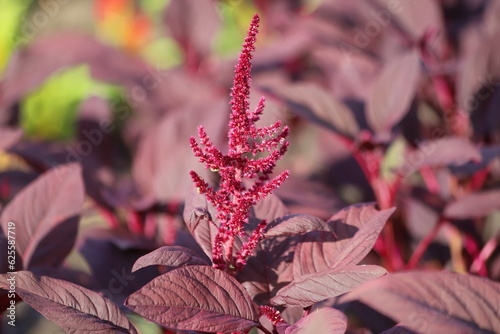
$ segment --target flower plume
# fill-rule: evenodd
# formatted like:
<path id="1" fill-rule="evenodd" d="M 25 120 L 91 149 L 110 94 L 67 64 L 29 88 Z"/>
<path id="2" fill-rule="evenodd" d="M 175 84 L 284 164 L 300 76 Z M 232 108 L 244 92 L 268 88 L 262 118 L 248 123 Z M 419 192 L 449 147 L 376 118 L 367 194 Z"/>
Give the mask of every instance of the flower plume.
<path id="1" fill-rule="evenodd" d="M 213 188 L 194 171 L 189 172 L 197 188 L 217 210 L 217 218 L 220 222 L 212 250 L 214 267 L 232 272 L 242 269 L 250 255 L 263 237 L 267 222 L 262 220 L 250 236 L 243 234 L 244 226 L 249 220 L 251 207 L 275 190 L 285 181 L 290 172 L 286 171 L 270 179 L 277 162 L 285 153 L 289 144 L 286 138 L 290 129 L 279 121 L 267 127 L 257 127 L 256 123 L 260 118 L 265 106 L 265 99 L 261 97 L 255 110 L 251 112 L 249 105 L 251 78 L 251 62 L 255 48 L 256 36 L 258 32 L 260 18 L 256 13 L 251 23 L 235 69 L 231 94 L 231 111 L 228 136 L 229 148 L 226 155 L 213 145 L 203 126 L 199 126 L 198 131 L 199 141 L 191 136 L 190 142 L 194 155 L 208 168 L 220 174 L 220 182 L 217 189 Z M 247 237 L 239 252 L 234 250 L 234 241 L 236 236 Z"/>

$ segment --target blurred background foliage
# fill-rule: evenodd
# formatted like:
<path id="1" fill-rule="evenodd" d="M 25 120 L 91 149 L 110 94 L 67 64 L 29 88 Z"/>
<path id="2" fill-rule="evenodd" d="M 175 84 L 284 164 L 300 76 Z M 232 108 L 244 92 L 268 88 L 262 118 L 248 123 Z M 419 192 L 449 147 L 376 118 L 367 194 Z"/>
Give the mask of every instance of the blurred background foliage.
<path id="1" fill-rule="evenodd" d="M 69 1 L 65 0 L 37 1 L 0 0 L 0 21 L 2 25 L 0 32 L 0 78 L 2 77 L 14 51 L 44 35 L 60 31 L 75 31 L 90 34 L 100 41 L 141 58 L 156 69 L 167 69 L 182 63 L 182 53 L 177 43 L 168 35 L 162 22 L 164 11 L 170 0 L 96 0 L 92 1 L 80 0 Z M 55 140 L 70 140 L 75 134 L 75 116 L 82 101 L 93 94 L 108 99 L 115 98 L 120 94 L 120 90 L 92 79 L 87 68 L 83 66 L 59 70 L 43 85 L 24 97 L 20 107 L 20 123 L 24 129 L 27 137 Z M 219 3 L 222 25 L 214 42 L 213 49 L 220 56 L 234 55 L 238 50 L 248 22 L 256 11 L 251 1 L 241 0 L 226 0 Z M 239 8 L 233 11 L 236 1 Z"/>

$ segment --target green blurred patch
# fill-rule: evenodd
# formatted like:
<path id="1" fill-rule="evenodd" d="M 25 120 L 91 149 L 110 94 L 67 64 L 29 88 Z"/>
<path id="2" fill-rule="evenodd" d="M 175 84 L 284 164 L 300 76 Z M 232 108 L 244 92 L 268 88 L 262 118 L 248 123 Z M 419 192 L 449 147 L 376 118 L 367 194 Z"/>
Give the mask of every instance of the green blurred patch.
<path id="1" fill-rule="evenodd" d="M 140 334 L 160 334 L 163 332 L 160 326 L 156 325 L 156 324 L 149 321 L 136 314 L 127 314 L 127 316 L 136 328 Z"/>
<path id="2" fill-rule="evenodd" d="M 396 171 L 404 166 L 404 160 L 406 149 L 406 142 L 403 137 L 399 136 L 391 143 L 387 150 L 382 162 L 381 167 L 381 175 L 384 180 L 388 181 L 392 181 L 396 176 Z"/>
<path id="3" fill-rule="evenodd" d="M 154 65 L 159 68 L 165 69 L 179 65 L 182 61 L 182 53 L 177 43 L 173 39 L 169 38 L 158 38 L 146 46 L 143 51 L 142 55 L 149 63 Z"/>
<path id="4" fill-rule="evenodd" d="M 0 21 L 1 25 L 0 34 L 0 72 L 3 71 L 15 46 L 16 33 L 19 25 L 30 3 L 30 1 L 8 0 L 0 0 Z"/>
<path id="5" fill-rule="evenodd" d="M 21 125 L 25 131 L 26 136 L 52 140 L 63 140 L 71 138 L 75 132 L 76 116 L 80 105 L 83 100 L 91 95 L 98 95 L 106 98 L 112 96 L 117 91 L 114 86 L 95 81 L 91 77 L 87 66 L 83 65 L 63 70 L 51 76 L 40 88 L 26 96 L 21 104 L 20 121 Z"/>
<path id="6" fill-rule="evenodd" d="M 223 0 L 218 3 L 220 13 L 222 16 L 222 25 L 216 38 L 215 45 L 215 50 L 217 54 L 227 56 L 232 56 L 240 50 L 242 42 L 245 36 L 248 26 L 257 10 L 251 2 L 243 0 Z"/>

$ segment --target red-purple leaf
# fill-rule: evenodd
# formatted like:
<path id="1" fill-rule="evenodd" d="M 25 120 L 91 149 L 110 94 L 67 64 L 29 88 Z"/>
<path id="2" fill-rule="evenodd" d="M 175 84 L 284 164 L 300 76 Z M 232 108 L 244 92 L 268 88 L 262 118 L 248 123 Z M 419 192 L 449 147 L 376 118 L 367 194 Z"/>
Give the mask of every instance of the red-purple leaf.
<path id="1" fill-rule="evenodd" d="M 318 230 L 329 230 L 328 227 L 324 221 L 318 218 L 309 215 L 295 214 L 281 217 L 273 221 L 269 224 L 270 228 L 268 230 L 265 234 L 265 237 L 283 236 L 285 235 L 290 236 L 303 234 L 311 231 Z"/>
<path id="2" fill-rule="evenodd" d="M 224 332 L 243 331 L 258 325 L 258 315 L 255 306 L 243 287 L 233 277 L 226 273 L 208 266 L 188 266 L 171 271 L 154 279 L 138 291 L 128 297 L 125 303 L 130 309 L 146 318 L 163 326 L 183 330 L 191 330 L 211 332 Z"/>
<path id="3" fill-rule="evenodd" d="M 20 140 L 23 134 L 23 130 L 19 128 L 9 128 L 4 127 L 0 128 L 0 151 L 3 151 L 9 148 L 14 145 L 14 144 Z"/>
<path id="4" fill-rule="evenodd" d="M 59 265 L 73 247 L 76 238 L 80 211 L 83 204 L 85 192 L 81 174 L 81 167 L 76 164 L 68 164 L 51 169 L 24 188 L 7 206 L 3 211 L 0 219 L 4 233 L 8 232 L 8 222 L 14 222 L 16 226 L 16 249 L 22 257 L 24 268 L 28 268 L 39 265 Z"/>
<path id="5" fill-rule="evenodd" d="M 270 194 L 256 204 L 252 208 L 251 217 L 254 217 L 259 220 L 265 219 L 269 222 L 279 219 L 289 214 L 289 210 L 277 195 Z"/>
<path id="6" fill-rule="evenodd" d="M 359 263 L 371 250 L 379 234 L 390 215 L 394 212 L 395 208 L 381 211 L 376 210 L 373 204 L 360 204 L 351 206 L 344 209 L 332 216 L 328 223 L 334 233 L 322 232 L 313 232 L 303 236 L 303 240 L 297 247 L 294 258 L 293 266 L 294 280 L 301 276 L 324 270 L 328 268 L 341 267 Z"/>
<path id="7" fill-rule="evenodd" d="M 449 166 L 451 171 L 455 174 L 461 176 L 470 176 L 474 174 L 478 171 L 485 168 L 494 160 L 500 157 L 500 146 L 491 146 L 489 147 L 482 147 L 479 149 L 481 156 L 480 161 L 474 161 L 468 162 L 462 165 L 456 166 Z"/>
<path id="8" fill-rule="evenodd" d="M 347 328 L 347 318 L 345 314 L 335 309 L 326 307 L 315 311 L 303 318 L 293 325 L 291 326 L 284 323 L 278 323 L 277 330 L 279 334 L 344 334 Z"/>
<path id="9" fill-rule="evenodd" d="M 411 331 L 403 324 L 399 324 L 399 325 L 392 327 L 382 332 L 381 334 L 417 334 L 416 332 L 412 331 Z"/>
<path id="10" fill-rule="evenodd" d="M 452 219 L 468 219 L 484 217 L 486 216 L 495 210 L 500 209 L 500 190 L 492 190 L 476 193 L 470 193 L 448 204 L 445 208 L 443 214 L 446 217 Z"/>
<path id="11" fill-rule="evenodd" d="M 132 269 L 132 273 L 144 267 L 155 265 L 170 266 L 175 266 L 177 267 L 189 265 L 208 265 L 206 261 L 200 258 L 190 249 L 180 246 L 164 246 L 153 251 L 139 258 L 135 263 Z"/>
<path id="12" fill-rule="evenodd" d="M 186 200 L 183 215 L 184 220 L 189 231 L 208 257 L 212 259 L 212 247 L 215 236 L 218 231 L 218 227 L 216 217 L 217 213 L 214 207 L 206 200 L 205 196 L 197 193 L 193 188 Z"/>
<path id="13" fill-rule="evenodd" d="M 381 313 L 401 323 L 406 327 L 419 333 L 500 333 L 500 318 L 499 314 L 500 306 L 500 283 L 476 276 L 444 272 L 406 272 L 392 274 L 380 279 L 368 282 L 345 296 L 341 300 L 359 300 Z"/>
<path id="14" fill-rule="evenodd" d="M 16 293 L 27 303 L 45 317 L 57 324 L 68 333 L 80 333 L 84 331 L 88 333 L 138 333 L 128 319 L 114 303 L 95 292 L 66 281 L 46 276 L 38 276 L 28 271 L 20 271 L 13 274 L 0 274 L 0 287 L 8 290 L 12 282 L 7 279 L 15 277 Z"/>
<path id="15" fill-rule="evenodd" d="M 387 273 L 385 269 L 381 267 L 372 265 L 352 265 L 342 268 L 328 268 L 323 271 L 301 276 L 298 280 L 294 280 L 293 282 L 281 289 L 271 301 L 274 305 L 298 306 L 307 307 L 328 298 L 338 296 L 351 290 L 364 282 L 381 276 Z"/>
<path id="16" fill-rule="evenodd" d="M 189 175 L 189 170 L 194 170 L 207 180 L 213 179 L 216 174 L 204 168 L 193 154 L 189 144 L 189 139 L 196 131 L 198 124 L 204 124 L 206 130 L 216 145 L 220 142 L 225 124 L 226 101 L 218 100 L 200 105 L 195 103 L 167 114 L 153 126 L 148 129 L 141 139 L 133 164 L 133 176 L 143 194 L 153 196 L 158 202 L 181 201 L 188 195 L 187 191 L 195 187 Z M 197 113 L 202 107 L 205 112 L 202 114 Z M 175 156 L 167 153 L 175 151 Z M 193 123 L 193 119 L 198 120 Z"/>
<path id="17" fill-rule="evenodd" d="M 265 89 L 271 91 L 271 94 L 275 95 L 286 103 L 290 109 L 299 115 L 317 124 L 351 138 L 356 138 L 359 132 L 359 128 L 356 120 L 351 110 L 340 101 L 336 100 L 332 95 L 317 85 L 310 83 L 299 83 L 291 85 L 278 85 Z"/>
<path id="18" fill-rule="evenodd" d="M 165 22 L 172 36 L 180 45 L 186 53 L 187 62 L 193 61 L 192 57 L 196 55 L 200 57 L 206 56 L 210 50 L 212 45 L 212 41 L 218 28 L 219 22 L 219 16 L 214 2 L 209 0 L 173 0 L 170 3 L 165 14 Z"/>
<path id="19" fill-rule="evenodd" d="M 415 95 L 420 75 L 420 63 L 417 49 L 400 56 L 395 59 L 390 59 L 387 64 L 382 70 L 379 76 L 375 82 L 375 86 L 367 103 L 366 115 L 368 122 L 373 130 L 377 133 L 384 134 L 388 134 L 393 126 L 399 122 L 406 114 Z"/>
<path id="20" fill-rule="evenodd" d="M 459 137 L 447 137 L 445 138 L 425 141 L 420 144 L 418 149 L 412 152 L 408 153 L 400 170 L 404 175 L 408 174 L 423 167 L 434 167 L 452 165 L 461 165 L 471 161 L 479 162 L 483 159 L 481 153 L 477 147 L 471 142 L 466 139 Z"/>
<path id="21" fill-rule="evenodd" d="M 279 236 L 281 237 L 273 237 L 262 240 L 256 248 L 256 254 L 249 258 L 245 267 L 238 273 L 236 277 L 241 283 L 254 300 L 260 304 L 268 304 L 270 300 L 280 288 L 291 282 L 293 278 L 292 271 L 292 266 L 293 256 L 298 240 L 297 236 L 287 237 Z"/>
<path id="22" fill-rule="evenodd" d="M 384 226 L 388 219 L 397 208 L 392 208 L 385 210 L 379 211 L 373 214 L 356 233 L 346 244 L 341 251 L 332 261 L 330 267 L 340 267 L 352 264 L 357 264 L 370 252 Z"/>

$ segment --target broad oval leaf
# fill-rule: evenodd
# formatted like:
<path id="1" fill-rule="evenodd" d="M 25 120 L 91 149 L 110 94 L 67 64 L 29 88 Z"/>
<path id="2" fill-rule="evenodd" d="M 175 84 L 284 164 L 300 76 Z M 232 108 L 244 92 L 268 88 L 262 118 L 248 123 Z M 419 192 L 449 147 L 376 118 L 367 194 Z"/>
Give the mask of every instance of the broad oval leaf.
<path id="1" fill-rule="evenodd" d="M 127 307 L 146 318 L 163 326 L 183 330 L 190 330 L 210 332 L 226 332 L 243 331 L 258 325 L 258 314 L 251 298 L 235 278 L 224 272 L 208 266 L 189 266 L 173 270 L 154 279 L 138 291 L 129 296 L 125 303 Z"/>
<path id="2" fill-rule="evenodd" d="M 38 178 L 16 195 L 3 211 L 0 218 L 4 234 L 8 229 L 8 223 L 13 221 L 16 225 L 16 249 L 21 256 L 25 268 L 30 268 L 35 266 L 48 265 L 56 266 L 60 264 L 73 247 L 77 235 L 79 216 L 84 200 L 85 193 L 83 181 L 81 175 L 81 167 L 77 164 L 69 164 L 53 168 Z"/>
<path id="3" fill-rule="evenodd" d="M 446 217 L 452 219 L 469 219 L 478 218 L 486 216 L 495 210 L 500 209 L 500 190 L 492 190 L 476 193 L 470 193 L 448 204 L 445 208 L 443 214 Z"/>
<path id="4" fill-rule="evenodd" d="M 270 299 L 275 295 L 278 290 L 292 281 L 293 277 L 292 272 L 293 256 L 299 237 L 295 236 L 281 236 L 277 237 L 273 237 L 262 240 L 256 247 L 256 253 L 248 259 L 246 266 L 238 273 L 236 277 L 253 299 L 256 302 L 261 305 L 269 304 Z"/>
<path id="5" fill-rule="evenodd" d="M 368 123 L 375 132 L 384 135 L 390 133 L 391 128 L 399 122 L 406 114 L 415 95 L 420 75 L 420 62 L 417 50 L 412 51 L 398 57 L 398 58 L 389 60 L 387 64 L 382 70 L 379 77 L 375 80 L 375 86 L 367 103 L 366 115 Z"/>
<path id="6" fill-rule="evenodd" d="M 133 265 L 132 272 L 134 272 L 142 268 L 153 265 L 172 266 L 181 267 L 179 266 L 194 265 L 209 265 L 206 261 L 198 257 L 195 252 L 187 248 L 180 246 L 163 246 L 139 258 Z"/>
<path id="7" fill-rule="evenodd" d="M 500 333 L 500 283 L 476 276 L 446 272 L 405 272 L 387 275 L 386 277 L 366 283 L 341 298 L 342 301 L 351 300 L 359 300 L 381 313 L 392 318 L 406 327 L 419 333 Z"/>
<path id="8" fill-rule="evenodd" d="M 99 333 L 128 333 L 137 334 L 136 330 L 127 318 L 114 303 L 95 292 L 66 281 L 46 276 L 40 276 L 28 271 L 20 271 L 13 274 L 0 274 L 0 288 L 8 290 L 11 283 L 10 278 L 15 277 L 16 293 L 27 303 L 45 317 L 57 324 L 69 334 L 86 332 Z"/>
<path id="9" fill-rule="evenodd" d="M 303 318 L 293 325 L 291 326 L 284 323 L 278 323 L 276 327 L 279 334 L 345 334 L 347 327 L 347 316 L 343 313 L 335 309 L 326 307 L 315 311 Z"/>
<path id="10" fill-rule="evenodd" d="M 471 161 L 479 162 L 483 159 L 480 151 L 473 143 L 466 139 L 459 137 L 449 137 L 432 140 L 423 141 L 416 150 L 408 153 L 401 168 L 397 171 L 403 175 L 411 174 L 410 173 L 423 167 L 434 167 L 454 165 L 461 165 Z"/>
<path id="11" fill-rule="evenodd" d="M 332 95 L 315 84 L 311 83 L 299 83 L 291 85 L 282 85 L 274 87 L 268 87 L 264 89 L 282 100 L 293 111 L 297 114 L 317 124 L 327 128 L 350 138 L 356 138 L 359 132 L 359 128 L 356 120 L 351 110 L 340 101 L 336 100 Z"/>
<path id="12" fill-rule="evenodd" d="M 276 219 L 269 224 L 270 226 L 265 234 L 265 237 L 287 236 L 291 236 L 303 234 L 311 231 L 318 230 L 329 230 L 325 222 L 321 219 L 310 215 L 298 214 L 289 215 Z"/>
<path id="13" fill-rule="evenodd" d="M 218 29 L 220 20 L 215 3 L 209 0 L 171 0 L 165 13 L 165 23 L 170 32 L 171 36 L 177 41 L 187 54 L 186 57 L 193 57 L 193 51 L 200 57 L 206 56 L 211 48 L 213 39 Z"/>
<path id="14" fill-rule="evenodd" d="M 479 150 L 481 157 L 480 161 L 473 161 L 457 166 L 449 166 L 450 170 L 456 175 L 462 176 L 471 176 L 480 170 L 485 168 L 494 160 L 500 157 L 500 146 L 491 146 L 489 147 L 481 147 Z"/>
<path id="15" fill-rule="evenodd" d="M 281 289 L 271 301 L 274 305 L 281 305 L 307 307 L 325 299 L 338 296 L 351 290 L 358 286 L 364 282 L 384 275 L 388 272 L 384 268 L 373 265 L 352 265 L 342 268 L 329 268 L 323 271 L 301 276 L 298 280 L 294 280 L 288 285 Z"/>
<path id="16" fill-rule="evenodd" d="M 301 242 L 297 247 L 294 258 L 293 267 L 294 280 L 303 275 L 310 274 L 330 268 L 339 268 L 359 263 L 370 251 L 375 243 L 378 236 L 388 219 L 395 210 L 395 208 L 380 211 L 376 210 L 375 205 L 371 203 L 359 204 L 347 207 L 331 217 L 328 223 L 333 233 L 318 231 L 309 233 L 303 236 Z"/>

